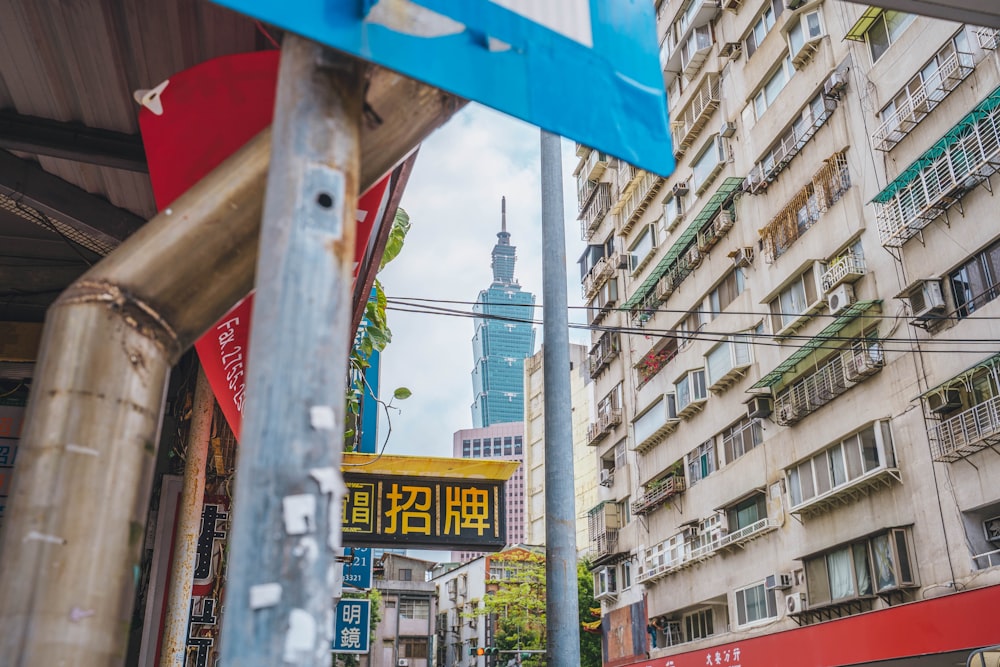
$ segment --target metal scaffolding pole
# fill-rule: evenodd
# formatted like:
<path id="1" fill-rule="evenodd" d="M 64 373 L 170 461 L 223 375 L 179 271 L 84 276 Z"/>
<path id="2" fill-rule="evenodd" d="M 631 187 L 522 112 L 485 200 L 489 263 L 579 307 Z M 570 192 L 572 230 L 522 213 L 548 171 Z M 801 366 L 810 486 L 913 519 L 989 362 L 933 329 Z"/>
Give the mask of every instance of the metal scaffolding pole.
<path id="1" fill-rule="evenodd" d="M 364 79 L 359 63 L 289 33 L 283 43 L 273 130 L 272 162 L 268 178 L 248 369 L 246 403 L 234 495 L 226 601 L 221 642 L 221 663 L 228 665 L 271 667 L 283 664 L 329 666 L 333 626 L 334 558 L 340 543 L 340 504 L 345 489 L 341 473 L 347 359 L 353 332 L 350 326 L 356 202 L 359 189 L 360 134 Z"/>
<path id="2" fill-rule="evenodd" d="M 269 154 L 270 132 L 262 133 L 134 234 L 63 293 L 48 312 L 20 449 L 10 511 L 3 533 L 0 586 L 0 664 L 9 667 L 106 667 L 124 662 L 142 548 L 166 385 L 170 370 L 183 351 L 251 288 Z"/>
<path id="3" fill-rule="evenodd" d="M 203 369 L 199 364 L 193 400 L 191 422 L 185 454 L 185 470 L 176 528 L 167 605 L 165 612 L 159 667 L 185 667 L 191 597 L 201 526 L 206 479 L 207 461 L 214 411 L 215 399 Z"/>
<path id="4" fill-rule="evenodd" d="M 576 561 L 576 527 L 568 323 L 565 237 L 560 142 L 559 136 L 541 131 L 541 183 L 543 262 L 543 350 L 545 422 L 544 427 L 545 460 L 547 663 L 551 667 L 580 667 L 579 618 Z"/>

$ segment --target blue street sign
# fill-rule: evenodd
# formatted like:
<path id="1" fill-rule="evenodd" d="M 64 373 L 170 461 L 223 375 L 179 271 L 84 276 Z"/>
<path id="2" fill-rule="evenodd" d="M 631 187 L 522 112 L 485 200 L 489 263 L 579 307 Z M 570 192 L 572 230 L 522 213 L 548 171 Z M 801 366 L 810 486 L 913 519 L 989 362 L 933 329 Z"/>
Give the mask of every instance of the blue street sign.
<path id="1" fill-rule="evenodd" d="M 334 634 L 331 650 L 335 653 L 369 653 L 369 648 L 371 615 L 370 610 L 370 600 L 364 599 L 341 599 L 335 609 Z"/>
<path id="2" fill-rule="evenodd" d="M 227 7 L 463 97 L 491 107 L 624 160 L 640 168 L 666 176 L 674 169 L 663 76 L 659 60 L 653 1 L 645 0 L 298 0 L 214 0 Z"/>
<path id="3" fill-rule="evenodd" d="M 347 555 L 353 555 L 351 562 L 345 563 L 343 573 L 343 587 L 358 590 L 367 590 L 372 587 L 373 573 L 372 548 L 348 547 L 344 549 Z"/>

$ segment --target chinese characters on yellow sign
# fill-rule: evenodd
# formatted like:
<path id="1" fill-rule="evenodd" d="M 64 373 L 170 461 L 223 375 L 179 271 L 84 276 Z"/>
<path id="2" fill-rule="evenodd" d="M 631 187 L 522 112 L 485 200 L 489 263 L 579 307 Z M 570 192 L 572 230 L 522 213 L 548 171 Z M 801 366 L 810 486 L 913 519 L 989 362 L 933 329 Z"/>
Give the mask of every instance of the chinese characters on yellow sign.
<path id="1" fill-rule="evenodd" d="M 442 480 L 419 477 L 357 475 L 345 474 L 348 491 L 343 507 L 343 538 L 346 545 L 377 545 L 402 544 L 411 547 L 435 548 L 440 546 L 481 550 L 500 549 L 506 541 L 503 481 L 494 480 Z"/>

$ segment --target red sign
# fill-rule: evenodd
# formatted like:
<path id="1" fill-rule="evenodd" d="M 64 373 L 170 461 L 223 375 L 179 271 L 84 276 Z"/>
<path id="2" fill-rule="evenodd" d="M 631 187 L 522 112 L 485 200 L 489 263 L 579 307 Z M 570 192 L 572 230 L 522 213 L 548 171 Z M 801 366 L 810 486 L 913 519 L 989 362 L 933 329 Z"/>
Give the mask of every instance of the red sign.
<path id="1" fill-rule="evenodd" d="M 1000 603 L 1000 586 L 991 586 L 923 601 L 910 603 L 781 632 L 741 640 L 658 659 L 632 663 L 630 667 L 773 667 L 777 665 L 807 665 L 811 667 L 836 667 L 913 656 L 967 650 L 1000 643 L 1000 632 L 995 615 Z"/>
<path id="2" fill-rule="evenodd" d="M 275 50 L 219 57 L 173 75 L 157 97 L 161 114 L 144 107 L 140 112 L 139 119 L 156 205 L 162 210 L 272 122 L 280 52 Z M 252 299 L 251 294 L 242 300 L 199 340 L 195 346 L 209 382 L 233 432 L 239 438 L 244 393 L 245 362 L 248 345 Z M 354 273 L 356 277 L 375 225 L 383 217 L 388 198 L 390 176 L 386 175 L 359 198 Z"/>

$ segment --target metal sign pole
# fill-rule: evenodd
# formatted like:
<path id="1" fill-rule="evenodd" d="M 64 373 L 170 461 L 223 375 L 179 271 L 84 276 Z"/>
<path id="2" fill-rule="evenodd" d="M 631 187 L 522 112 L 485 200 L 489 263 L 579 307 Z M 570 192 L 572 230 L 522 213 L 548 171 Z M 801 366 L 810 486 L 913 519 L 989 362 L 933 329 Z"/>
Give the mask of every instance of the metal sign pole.
<path id="1" fill-rule="evenodd" d="M 265 200 L 247 380 L 247 399 L 235 486 L 225 613 L 221 643 L 222 664 L 267 667 L 286 664 L 329 667 L 332 635 L 335 555 L 341 541 L 340 504 L 345 488 L 341 474 L 347 357 L 353 334 L 350 330 L 355 214 L 359 185 L 360 137 L 364 84 L 362 65 L 312 42 L 287 34 L 283 45 L 273 129 L 272 159 Z"/>

